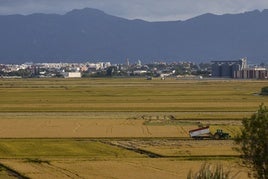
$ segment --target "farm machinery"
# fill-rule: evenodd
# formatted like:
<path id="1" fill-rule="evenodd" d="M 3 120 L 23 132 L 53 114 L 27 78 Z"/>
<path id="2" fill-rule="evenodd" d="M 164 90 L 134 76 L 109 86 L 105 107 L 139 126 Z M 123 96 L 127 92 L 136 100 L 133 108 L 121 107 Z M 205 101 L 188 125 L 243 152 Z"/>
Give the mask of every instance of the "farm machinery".
<path id="1" fill-rule="evenodd" d="M 195 139 L 213 139 L 220 140 L 229 139 L 231 136 L 227 133 L 223 132 L 221 129 L 217 129 L 215 133 L 213 134 L 210 132 L 209 127 L 210 126 L 205 126 L 207 127 L 202 127 L 197 129 L 191 130 L 189 132 L 190 137 L 194 138 Z"/>

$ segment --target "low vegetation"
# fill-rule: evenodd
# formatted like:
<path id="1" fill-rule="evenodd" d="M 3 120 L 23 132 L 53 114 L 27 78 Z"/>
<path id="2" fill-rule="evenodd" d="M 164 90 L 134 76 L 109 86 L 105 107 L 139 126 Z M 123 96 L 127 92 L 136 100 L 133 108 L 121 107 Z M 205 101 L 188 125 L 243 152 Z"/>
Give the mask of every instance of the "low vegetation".
<path id="1" fill-rule="evenodd" d="M 194 173 L 190 170 L 188 174 L 187 179 L 226 179 L 230 178 L 230 171 L 225 171 L 222 165 L 219 164 L 215 166 L 209 165 L 211 164 L 203 163 L 199 171 L 195 173 Z"/>

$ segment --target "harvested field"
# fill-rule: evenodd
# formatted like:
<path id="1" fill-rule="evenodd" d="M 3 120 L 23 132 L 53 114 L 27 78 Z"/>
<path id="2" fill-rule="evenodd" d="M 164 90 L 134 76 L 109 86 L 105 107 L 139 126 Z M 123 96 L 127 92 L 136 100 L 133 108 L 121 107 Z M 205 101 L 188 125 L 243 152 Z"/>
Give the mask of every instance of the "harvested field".
<path id="1" fill-rule="evenodd" d="M 132 179 L 141 178 L 165 178 L 169 179 L 186 178 L 189 169 L 196 171 L 198 170 L 203 162 L 201 161 L 188 161 L 169 159 L 137 159 L 125 158 L 127 159 L 113 160 L 104 160 L 92 161 L 88 160 L 74 159 L 54 160 L 49 163 L 32 163 L 22 160 L 0 160 L 0 162 L 6 165 L 14 168 L 30 178 L 76 178 L 97 178 L 101 179 L 108 178 L 128 178 Z M 239 165 L 236 161 L 221 161 L 214 160 L 207 162 L 213 164 L 217 164 L 222 163 L 226 170 L 231 170 L 231 175 L 238 179 L 243 179 L 248 178 L 247 170 Z"/>
<path id="2" fill-rule="evenodd" d="M 0 120 L 0 132 L 1 138 L 95 138 L 102 137 L 106 138 L 125 137 L 131 138 L 132 137 L 166 137 L 189 138 L 189 130 L 197 128 L 199 124 L 210 125 L 211 127 L 211 132 L 214 133 L 216 129 L 220 128 L 227 132 L 229 132 L 231 136 L 235 136 L 239 132 L 240 122 L 234 121 L 215 121 L 217 120 L 209 121 L 189 121 L 170 121 L 164 120 L 148 121 L 140 119 L 135 120 L 131 119 L 86 119 L 85 115 L 83 119 L 77 119 L 77 117 L 72 118 L 72 117 L 65 114 L 64 117 L 59 117 L 57 120 L 55 115 L 51 120 L 47 115 L 43 118 L 39 117 L 34 119 L 28 119 L 24 117 L 21 119 L 10 118 Z"/>
<path id="3" fill-rule="evenodd" d="M 193 140 L 161 139 L 125 139 L 125 140 L 114 138 L 116 139 L 76 139 L 4 139 L 0 140 L 0 162 L 4 165 L 18 172 L 22 175 L 32 178 L 114 178 L 135 178 L 138 176 L 142 178 L 185 178 L 189 169 L 197 170 L 204 161 L 215 164 L 221 163 L 228 169 L 232 170 L 232 175 L 236 175 L 236 178 L 246 178 L 247 174 L 247 169 L 238 165 L 239 159 L 237 155 L 231 148 L 235 146 L 232 141 L 223 141 L 205 140 L 197 141 Z M 152 158 L 148 154 L 159 154 L 159 158 Z M 140 150 L 149 151 L 141 154 Z"/>
<path id="4" fill-rule="evenodd" d="M 144 150 L 145 151 L 149 151 L 155 154 L 162 156 L 168 157 L 189 158 L 193 159 L 205 157 L 205 158 L 214 157 L 218 158 L 225 157 L 238 157 L 239 153 L 233 149 L 237 147 L 232 140 L 189 140 L 167 139 L 152 139 L 144 140 L 135 139 L 131 140 L 114 140 L 110 141 L 113 145 L 120 146 L 124 148 L 132 149 L 131 148 Z"/>
<path id="5" fill-rule="evenodd" d="M 32 178 L 127 178 L 135 178 L 139 177 L 144 178 L 185 178 L 189 170 L 198 170 L 201 165 L 205 161 L 214 164 L 222 163 L 225 168 L 232 171 L 232 176 L 236 175 L 236 178 L 246 178 L 247 174 L 247 169 L 239 166 L 239 158 L 232 153 L 231 146 L 234 146 L 232 141 L 218 141 L 208 140 L 204 141 L 165 139 L 146 139 L 148 140 L 138 139 L 121 140 L 115 139 L 98 139 L 90 140 L 86 139 L 82 140 L 64 139 L 2 139 L 0 142 L 0 162 L 4 165 L 18 172 L 22 175 Z M 145 154 L 141 154 L 137 151 L 126 149 L 126 146 L 134 148 L 143 149 L 153 153 L 156 152 L 162 155 L 160 158 L 150 158 Z M 215 150 L 223 144 L 227 147 L 215 153 Z M 201 150 L 208 151 L 204 153 L 197 152 Z M 221 157 L 223 153 L 228 156 Z"/>
<path id="6" fill-rule="evenodd" d="M 114 112 L 202 112 L 252 112 L 256 110 L 259 104 L 266 101 L 266 97 L 255 95 L 254 94 L 258 93 L 263 86 L 267 85 L 267 81 L 245 81 L 231 80 L 227 81 L 221 80 L 216 81 L 210 80 L 193 81 L 182 80 L 150 81 L 139 79 L 82 79 L 78 80 L 58 79 L 44 79 L 10 80 L 2 79 L 0 82 L 0 106 L 1 112 L 94 112 L 98 111 L 105 112 L 109 111 Z"/>
<path id="7" fill-rule="evenodd" d="M 267 97 L 257 95 L 261 88 L 267 85 L 267 81 L 235 80 L 182 80 L 168 79 L 164 81 L 156 80 L 148 81 L 144 79 L 112 79 L 0 79 L 0 138 L 0 163 L 5 167 L 17 171 L 23 176 L 34 178 L 185 178 L 190 169 L 195 171 L 199 169 L 204 160 L 214 164 L 222 163 L 225 168 L 231 168 L 234 178 L 247 178 L 247 170 L 239 165 L 239 154 L 233 150 L 234 144 L 232 140 L 219 141 L 211 140 L 196 141 L 189 138 L 188 131 L 197 127 L 209 125 L 212 133 L 219 128 L 233 136 L 239 132 L 242 118 L 251 116 L 261 103 L 267 102 Z M 0 177 L 2 173 L 6 179 L 9 175 L 8 170 L 1 170 Z"/>

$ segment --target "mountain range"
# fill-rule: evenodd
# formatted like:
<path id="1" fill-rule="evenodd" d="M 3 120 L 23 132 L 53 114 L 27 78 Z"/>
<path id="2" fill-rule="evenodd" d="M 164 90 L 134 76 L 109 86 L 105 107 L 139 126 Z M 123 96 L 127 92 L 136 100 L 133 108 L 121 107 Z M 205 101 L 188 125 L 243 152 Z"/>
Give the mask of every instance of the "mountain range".
<path id="1" fill-rule="evenodd" d="M 124 63 L 127 58 L 131 61 L 135 61 L 140 60 L 145 63 L 156 61 L 190 61 L 197 62 L 215 60 L 235 60 L 246 56 L 252 62 L 264 62 L 268 60 L 268 10 L 258 11 L 259 10 L 237 14 L 227 14 L 221 15 L 205 14 L 183 21 L 150 22 L 136 19 L 130 20 L 110 15 L 96 9 L 86 8 L 85 9 L 73 10 L 63 15 L 55 14 L 8 15 L 0 15 L 0 63 L 22 63 L 27 61 L 36 62 L 74 62 L 97 61 L 109 61 L 113 63 Z"/>

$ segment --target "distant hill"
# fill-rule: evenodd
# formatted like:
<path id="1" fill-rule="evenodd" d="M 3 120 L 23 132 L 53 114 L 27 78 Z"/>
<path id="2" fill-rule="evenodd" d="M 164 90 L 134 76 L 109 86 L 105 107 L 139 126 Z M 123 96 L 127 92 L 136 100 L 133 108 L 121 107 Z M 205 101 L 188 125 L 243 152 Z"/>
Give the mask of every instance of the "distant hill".
<path id="1" fill-rule="evenodd" d="M 206 14 L 184 21 L 152 22 L 148 22 L 141 20 L 129 20 L 109 15 L 101 11 L 94 9 L 87 8 L 80 10 L 74 10 L 63 15 L 51 14 L 13 15 L 0 16 L 0 63 L 22 63 L 26 61 L 39 62 L 76 62 L 93 60 L 100 61 L 110 61 L 113 63 L 123 63 L 127 57 L 132 61 L 140 59 L 143 62 L 150 62 L 157 59 L 168 60 L 189 60 L 198 62 L 202 61 L 217 60 L 224 60 L 237 59 L 242 57 L 246 57 L 253 62 L 268 61 L 268 10 L 247 12 L 240 14 L 232 14 L 220 15 Z"/>

